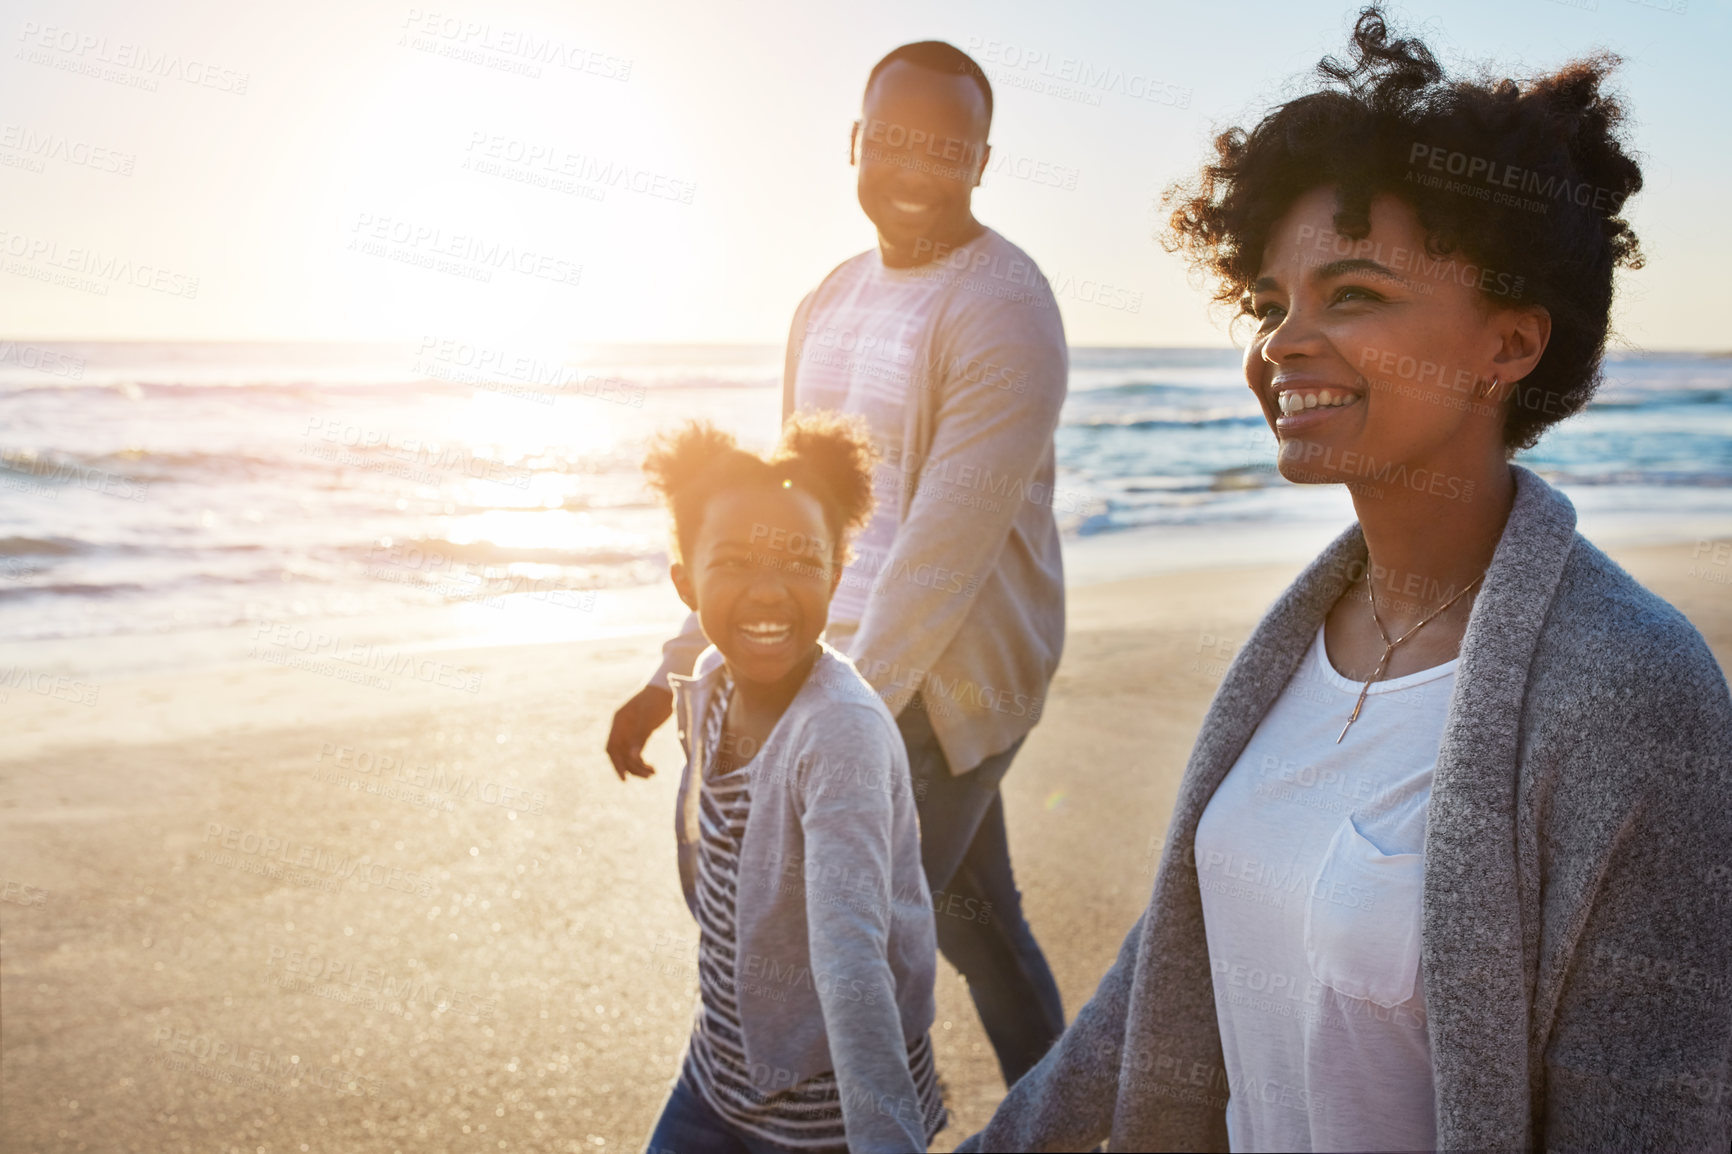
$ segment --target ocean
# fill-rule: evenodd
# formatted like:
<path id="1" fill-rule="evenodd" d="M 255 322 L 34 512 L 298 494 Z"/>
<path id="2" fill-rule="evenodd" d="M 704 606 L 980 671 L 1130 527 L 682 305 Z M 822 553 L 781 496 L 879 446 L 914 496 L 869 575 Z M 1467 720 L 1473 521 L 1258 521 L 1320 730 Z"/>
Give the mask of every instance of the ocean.
<path id="1" fill-rule="evenodd" d="M 618 346 L 536 351 L 430 339 L 405 345 L 0 342 L 0 642 L 132 637 L 141 641 L 273 622 L 348 621 L 365 628 L 492 641 L 549 640 L 623 629 L 666 575 L 666 520 L 638 474 L 645 441 L 656 430 L 689 417 L 708 417 L 756 448 L 773 440 L 779 406 L 780 348 L 739 346 Z M 1184 564 L 1256 559 L 1258 544 L 1299 526 L 1307 542 L 1325 540 L 1353 514 L 1340 487 L 1291 485 L 1274 472 L 1273 438 L 1241 379 L 1236 350 L 1077 348 L 1057 442 L 1058 476 L 1053 503 L 1066 539 L 1067 566 L 1186 541 Z M 1518 459 L 1565 489 L 1591 525 L 1630 539 L 1676 539 L 1732 530 L 1732 359 L 1686 354 L 1616 354 L 1596 403 Z"/>

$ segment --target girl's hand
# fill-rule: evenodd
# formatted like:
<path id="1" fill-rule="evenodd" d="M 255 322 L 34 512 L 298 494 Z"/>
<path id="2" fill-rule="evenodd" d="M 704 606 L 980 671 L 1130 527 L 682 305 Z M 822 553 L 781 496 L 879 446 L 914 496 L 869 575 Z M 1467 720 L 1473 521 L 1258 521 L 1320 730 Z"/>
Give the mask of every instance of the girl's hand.
<path id="1" fill-rule="evenodd" d="M 644 746 L 654 730 L 672 715 L 673 694 L 665 688 L 646 686 L 615 713 L 606 748 L 619 779 L 624 782 L 628 774 L 642 778 L 652 777 L 655 771 L 641 756 Z"/>

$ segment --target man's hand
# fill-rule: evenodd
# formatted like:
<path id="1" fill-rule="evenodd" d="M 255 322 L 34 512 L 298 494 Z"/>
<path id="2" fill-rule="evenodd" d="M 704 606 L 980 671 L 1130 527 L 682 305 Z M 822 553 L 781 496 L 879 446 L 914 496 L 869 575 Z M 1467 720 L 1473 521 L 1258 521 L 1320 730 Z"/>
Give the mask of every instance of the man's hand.
<path id="1" fill-rule="evenodd" d="M 641 758 L 642 751 L 651 734 L 672 714 L 673 694 L 665 688 L 646 686 L 615 713 L 606 748 L 618 776 L 623 782 L 628 774 L 642 778 L 652 777 L 656 771 Z"/>

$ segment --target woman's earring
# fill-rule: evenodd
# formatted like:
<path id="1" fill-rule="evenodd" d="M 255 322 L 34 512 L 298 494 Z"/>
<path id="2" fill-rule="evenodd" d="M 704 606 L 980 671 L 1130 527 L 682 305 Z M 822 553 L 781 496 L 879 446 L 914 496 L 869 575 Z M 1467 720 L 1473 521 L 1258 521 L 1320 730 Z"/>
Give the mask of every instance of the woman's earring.
<path id="1" fill-rule="evenodd" d="M 1489 385 L 1482 390 L 1476 390 L 1476 397 L 1479 399 L 1486 399 L 1493 395 L 1501 383 L 1499 377 L 1494 375 Z"/>

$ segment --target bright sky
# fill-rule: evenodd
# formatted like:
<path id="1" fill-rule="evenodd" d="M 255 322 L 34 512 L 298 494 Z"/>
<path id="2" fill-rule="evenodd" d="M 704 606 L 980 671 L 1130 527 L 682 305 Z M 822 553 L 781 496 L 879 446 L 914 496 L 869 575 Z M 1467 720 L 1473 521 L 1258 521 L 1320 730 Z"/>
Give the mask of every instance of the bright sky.
<path id="1" fill-rule="evenodd" d="M 976 194 L 976 215 L 1031 252 L 1055 284 L 1072 344 L 1225 345 L 1227 332 L 1179 263 L 1152 240 L 1159 190 L 1194 171 L 1213 129 L 1257 115 L 1326 51 L 1341 51 L 1355 7 L 1331 2 L 1208 4 L 900 0 L 852 7 L 802 0 L 456 1 L 418 6 L 373 0 L 300 0 L 290 5 L 104 0 L 0 0 L 0 336 L 34 338 L 375 340 L 438 334 L 548 341 L 780 342 L 798 298 L 835 264 L 874 242 L 855 201 L 846 141 L 870 64 L 899 42 L 944 38 L 977 56 L 995 81 L 994 170 Z M 1732 127 L 1715 97 L 1732 31 L 1726 0 L 1450 0 L 1392 10 L 1447 60 L 1486 61 L 1519 75 L 1601 48 L 1617 51 L 1648 183 L 1630 213 L 1650 257 L 1647 269 L 1625 276 L 1616 320 L 1625 342 L 1641 348 L 1727 348 L 1722 313 L 1702 290 L 1732 259 L 1722 195 L 1732 179 Z M 489 263 L 508 251 L 528 272 Z"/>

